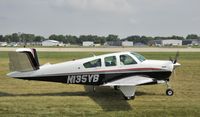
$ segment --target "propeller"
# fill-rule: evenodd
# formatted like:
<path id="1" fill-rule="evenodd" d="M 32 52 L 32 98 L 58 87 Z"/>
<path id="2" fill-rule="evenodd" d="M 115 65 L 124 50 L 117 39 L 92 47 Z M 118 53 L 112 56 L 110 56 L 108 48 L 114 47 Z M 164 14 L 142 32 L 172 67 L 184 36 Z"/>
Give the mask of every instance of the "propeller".
<path id="1" fill-rule="evenodd" d="M 179 56 L 179 52 L 177 50 L 177 52 L 174 59 L 170 56 L 169 59 L 173 64 L 176 64 L 178 60 Z"/>
<path id="2" fill-rule="evenodd" d="M 175 77 L 176 75 L 175 68 L 181 65 L 178 63 L 177 63 L 179 56 L 179 52 L 177 50 L 174 60 L 170 55 L 169 59 L 173 64 L 173 68 L 172 77 Z"/>
<path id="3" fill-rule="evenodd" d="M 169 60 L 173 63 L 174 60 L 173 60 L 171 56 L 170 55 Z"/>
<path id="4" fill-rule="evenodd" d="M 179 53 L 178 50 L 175 56 L 175 59 L 173 63 L 174 64 L 176 64 L 178 60 L 179 56 Z"/>

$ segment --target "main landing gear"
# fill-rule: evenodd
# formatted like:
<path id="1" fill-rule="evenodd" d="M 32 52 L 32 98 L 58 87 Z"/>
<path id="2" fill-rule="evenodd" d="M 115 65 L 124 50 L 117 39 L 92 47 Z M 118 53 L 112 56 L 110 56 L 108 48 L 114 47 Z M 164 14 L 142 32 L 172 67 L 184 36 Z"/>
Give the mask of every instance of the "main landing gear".
<path id="1" fill-rule="evenodd" d="M 174 92 L 170 86 L 167 80 L 166 83 L 167 87 L 166 94 L 168 96 L 173 96 Z"/>
<path id="2" fill-rule="evenodd" d="M 124 99 L 127 100 L 134 99 L 135 98 L 135 94 L 136 86 L 119 86 L 119 88 L 123 94 Z"/>
<path id="3" fill-rule="evenodd" d="M 95 93 L 96 89 L 94 85 L 93 86 L 92 88 L 94 93 Z"/>
<path id="4" fill-rule="evenodd" d="M 134 100 L 135 98 L 135 96 L 123 96 L 125 100 L 130 100 L 130 99 Z"/>

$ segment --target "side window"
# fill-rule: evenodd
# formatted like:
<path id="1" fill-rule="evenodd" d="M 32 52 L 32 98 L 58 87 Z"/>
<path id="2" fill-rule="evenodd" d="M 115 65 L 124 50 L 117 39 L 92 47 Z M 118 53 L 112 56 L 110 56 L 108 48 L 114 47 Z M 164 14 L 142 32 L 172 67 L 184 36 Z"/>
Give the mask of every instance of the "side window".
<path id="1" fill-rule="evenodd" d="M 137 64 L 137 63 L 131 56 L 127 55 L 120 55 L 120 64 L 122 65 L 126 65 Z"/>
<path id="2" fill-rule="evenodd" d="M 105 66 L 116 66 L 116 61 L 117 63 L 116 58 L 116 56 L 109 56 L 111 57 L 106 57 L 104 58 L 105 62 Z"/>
<path id="3" fill-rule="evenodd" d="M 95 59 L 97 60 L 90 61 L 83 64 L 85 68 L 92 68 L 97 67 L 101 67 L 101 59 Z"/>

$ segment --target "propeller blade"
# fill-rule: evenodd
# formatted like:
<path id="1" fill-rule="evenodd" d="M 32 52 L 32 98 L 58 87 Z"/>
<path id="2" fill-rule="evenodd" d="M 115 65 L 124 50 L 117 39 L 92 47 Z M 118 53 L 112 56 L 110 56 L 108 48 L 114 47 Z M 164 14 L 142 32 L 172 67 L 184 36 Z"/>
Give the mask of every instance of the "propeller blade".
<path id="1" fill-rule="evenodd" d="M 178 60 L 179 56 L 179 53 L 178 50 L 175 56 L 174 62 L 172 63 L 176 64 Z"/>
<path id="2" fill-rule="evenodd" d="M 174 60 L 173 60 L 171 56 L 170 55 L 169 60 L 173 63 Z"/>

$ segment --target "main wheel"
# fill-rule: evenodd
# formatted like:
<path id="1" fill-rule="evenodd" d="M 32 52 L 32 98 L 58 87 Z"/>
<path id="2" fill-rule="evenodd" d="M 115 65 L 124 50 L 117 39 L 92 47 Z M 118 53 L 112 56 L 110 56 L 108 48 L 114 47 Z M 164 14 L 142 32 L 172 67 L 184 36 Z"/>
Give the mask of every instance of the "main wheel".
<path id="1" fill-rule="evenodd" d="M 175 92 L 171 89 L 167 89 L 166 92 L 167 97 L 168 96 L 172 96 L 174 93 Z"/>
<path id="2" fill-rule="evenodd" d="M 114 86 L 115 91 L 116 90 L 119 90 L 121 88 L 118 86 Z"/>
<path id="3" fill-rule="evenodd" d="M 135 99 L 135 96 L 124 96 L 125 101 L 126 100 Z"/>

